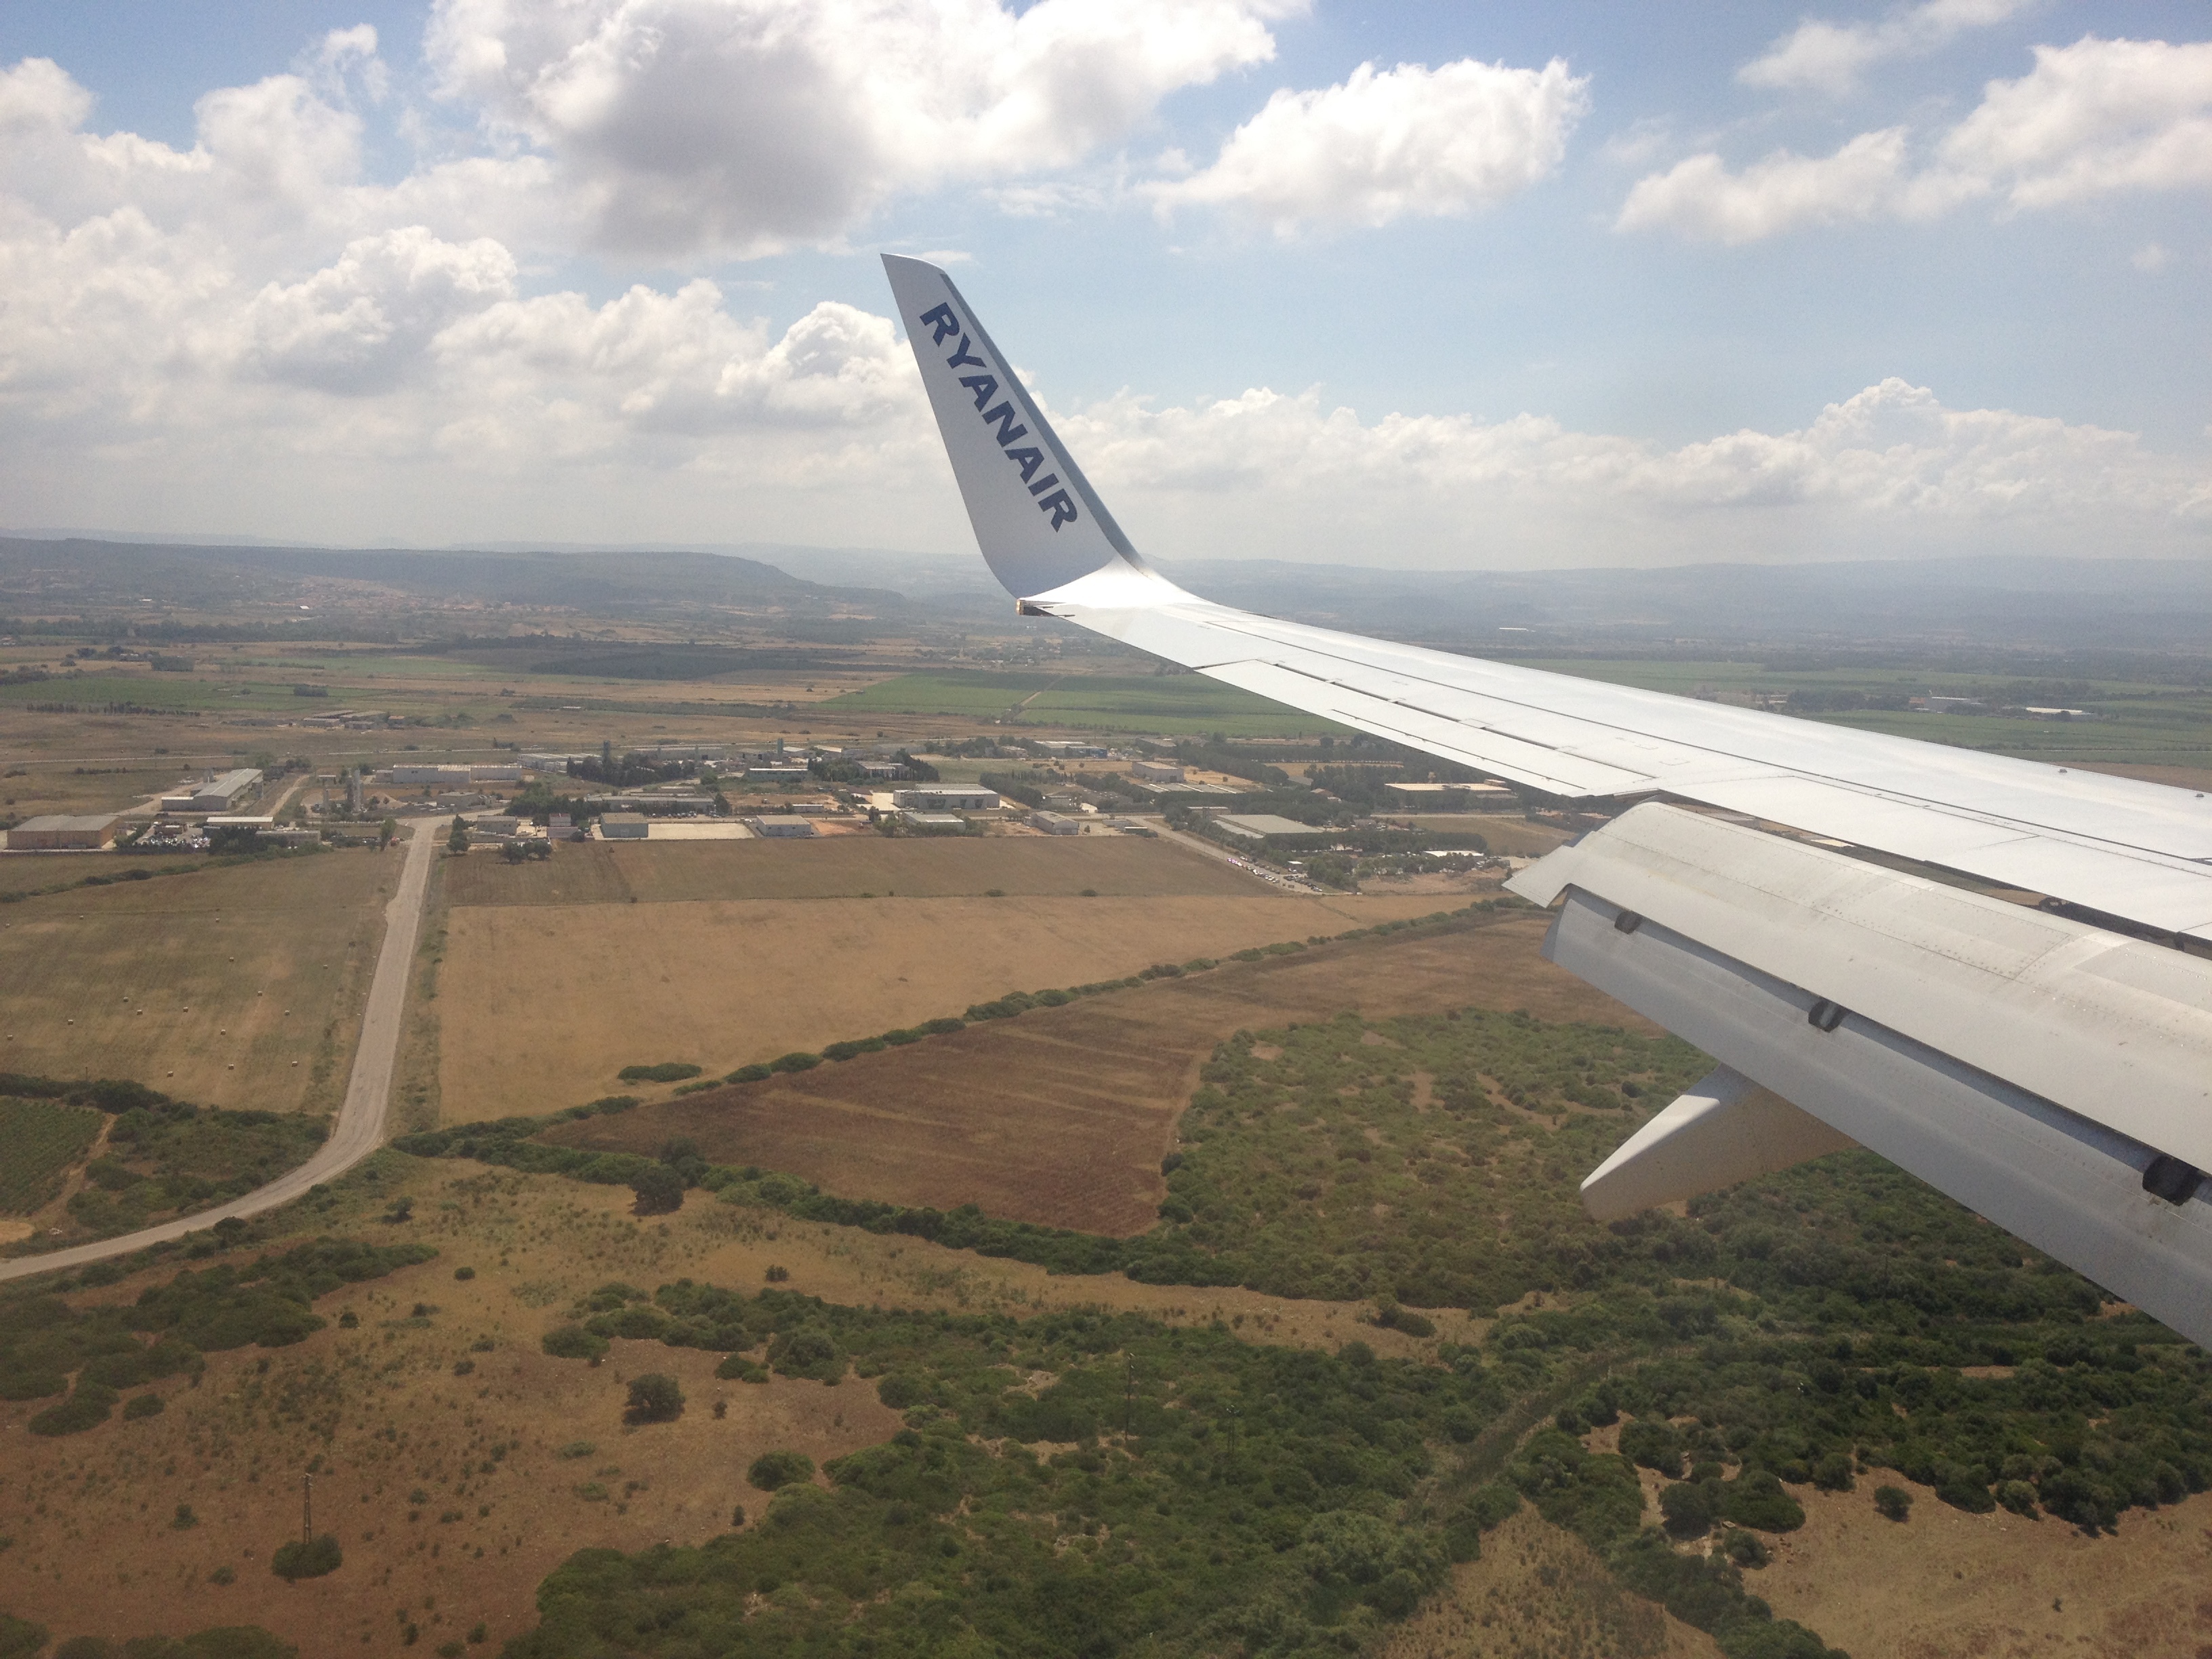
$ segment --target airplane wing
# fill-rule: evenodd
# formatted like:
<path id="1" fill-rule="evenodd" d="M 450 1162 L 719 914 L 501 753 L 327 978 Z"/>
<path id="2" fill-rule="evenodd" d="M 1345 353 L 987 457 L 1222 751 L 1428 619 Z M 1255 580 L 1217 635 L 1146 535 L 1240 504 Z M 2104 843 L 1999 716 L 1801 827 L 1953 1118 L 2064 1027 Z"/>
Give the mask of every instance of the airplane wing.
<path id="1" fill-rule="evenodd" d="M 1226 683 L 1495 776 L 1548 799 L 1620 816 L 1515 878 L 1515 890 L 1559 909 L 1545 953 L 1723 1061 L 1720 1070 L 1652 1121 L 1583 1185 L 1586 1205 L 1606 1218 L 1765 1172 L 1854 1141 L 1877 1151 L 2201 1342 L 2212 1341 L 2212 804 L 2203 793 L 1671 696 L 1271 619 L 1198 599 L 1144 563 L 947 275 L 924 262 L 886 255 L 885 268 L 984 556 L 1024 614 L 1059 616 Z M 1869 860 L 1870 852 L 2040 897 L 2039 909 Z"/>

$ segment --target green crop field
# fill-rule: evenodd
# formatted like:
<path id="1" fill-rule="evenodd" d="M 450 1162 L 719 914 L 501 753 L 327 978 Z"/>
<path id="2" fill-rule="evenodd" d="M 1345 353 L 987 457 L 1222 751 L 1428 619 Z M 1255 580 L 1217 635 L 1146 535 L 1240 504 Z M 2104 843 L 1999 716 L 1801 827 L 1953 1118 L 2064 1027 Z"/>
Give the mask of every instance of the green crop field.
<path id="1" fill-rule="evenodd" d="M 1295 736 L 1313 733 L 1345 734 L 1346 727 L 1197 675 L 1104 676 L 945 670 L 904 675 L 822 703 L 823 712 L 937 714 L 1054 726 L 1171 733 L 1224 732 L 1238 736 Z"/>
<path id="2" fill-rule="evenodd" d="M 1870 699 L 1943 695 L 1984 697 L 1996 703 L 2034 702 L 2086 708 L 2100 717 L 2092 722 L 2063 722 L 1983 714 L 1937 714 L 1879 708 L 1806 713 L 1804 718 L 1951 745 L 2059 763 L 2194 767 L 2212 766 L 2212 694 L 2203 687 L 2116 680 L 2081 680 L 2051 685 L 1996 674 L 1889 668 L 1802 668 L 1741 661 L 1561 659 L 1529 661 L 1523 665 L 1614 684 L 1691 696 L 1863 694 Z"/>
<path id="3" fill-rule="evenodd" d="M 84 1157 L 98 1137 L 103 1115 L 96 1110 L 52 1102 L 0 1097 L 0 1214 L 25 1214 L 36 1211 L 52 1198 L 63 1175 Z"/>

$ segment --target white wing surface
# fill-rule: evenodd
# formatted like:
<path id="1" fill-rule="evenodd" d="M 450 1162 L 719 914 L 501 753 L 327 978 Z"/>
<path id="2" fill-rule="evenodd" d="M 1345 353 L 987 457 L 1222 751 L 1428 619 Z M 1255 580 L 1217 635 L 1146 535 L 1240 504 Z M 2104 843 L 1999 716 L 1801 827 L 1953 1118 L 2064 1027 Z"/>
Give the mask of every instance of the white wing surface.
<path id="1" fill-rule="evenodd" d="M 2212 1165 L 2212 966 L 2172 947 L 2212 945 L 2212 803 L 2203 793 L 1676 697 L 1266 618 L 1194 597 L 1144 564 L 945 273 L 921 261 L 887 256 L 885 265 L 983 554 L 1024 611 L 1066 618 L 1226 683 L 1495 776 L 1555 800 L 1613 811 L 1640 802 L 1693 804 L 2042 896 L 2076 921 L 1985 898 L 1917 931 L 1897 918 L 1936 914 L 1965 896 L 1932 882 L 1883 889 L 1875 931 L 1840 922 L 1820 896 L 1864 888 L 1866 862 L 1657 805 L 1630 814 L 1592 836 L 1609 851 L 1564 850 L 1516 881 L 1531 897 L 1567 901 L 1547 951 L 1717 1056 L 1736 1073 L 1911 1168 L 2206 1343 L 2212 1343 L 2212 1200 L 2197 1171 Z M 1996 1085 L 1956 1109 L 1948 1139 L 1893 1132 L 1753 1042 L 1725 1042 L 1653 984 L 1572 945 L 1578 899 L 1616 917 L 1681 912 L 1644 939 L 1667 938 L 1797 998 L 1797 1015 L 1882 1001 L 1890 1016 L 1857 1016 L 1822 1064 L 1877 1030 L 1885 1060 L 1856 1066 L 1860 1089 L 1937 1088 L 1930 1066 Z M 1784 848 L 1780 893 L 1684 873 Z M 1724 1091 L 1677 1118 L 1709 1139 L 1730 1122 Z M 2039 1111 L 2079 1133 L 2042 1127 L 2036 1153 L 1991 1125 L 2027 1123 Z M 1660 1134 L 1649 1157 L 1694 1167 Z M 2027 1182 L 2021 1196 L 1991 1188 L 1990 1173 Z M 1642 1186 L 1608 1163 L 1609 1190 Z M 1649 846 L 1662 823 L 1673 836 L 1662 854 Z M 2075 1193 L 2078 1203 L 2039 1200 L 2045 1190 Z M 1746 917 L 1768 922 L 1747 945 Z M 2108 1212 L 2118 1189 L 2130 1213 Z"/>

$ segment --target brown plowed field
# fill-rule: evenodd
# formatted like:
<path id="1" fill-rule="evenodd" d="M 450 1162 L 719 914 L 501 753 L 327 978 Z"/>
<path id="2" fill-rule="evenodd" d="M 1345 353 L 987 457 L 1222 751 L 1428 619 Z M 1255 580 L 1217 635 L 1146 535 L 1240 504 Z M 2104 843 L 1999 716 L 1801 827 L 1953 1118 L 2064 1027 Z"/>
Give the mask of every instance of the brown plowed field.
<path id="1" fill-rule="evenodd" d="M 842 1196 L 946 1209 L 971 1201 L 992 1215 L 1099 1233 L 1129 1235 L 1152 1226 L 1164 1189 L 1159 1167 L 1179 1112 L 1211 1050 L 1234 1030 L 1327 1018 L 1348 1007 L 1372 1016 L 1431 1012 L 1473 1005 L 1652 1028 L 1537 955 L 1544 919 L 1523 916 L 1431 933 L 1344 942 L 1114 993 L 758 1084 L 742 1085 L 561 1126 L 548 1139 L 594 1149 L 653 1152 L 671 1137 L 690 1136 L 714 1162 L 758 1165 L 800 1176 Z"/>

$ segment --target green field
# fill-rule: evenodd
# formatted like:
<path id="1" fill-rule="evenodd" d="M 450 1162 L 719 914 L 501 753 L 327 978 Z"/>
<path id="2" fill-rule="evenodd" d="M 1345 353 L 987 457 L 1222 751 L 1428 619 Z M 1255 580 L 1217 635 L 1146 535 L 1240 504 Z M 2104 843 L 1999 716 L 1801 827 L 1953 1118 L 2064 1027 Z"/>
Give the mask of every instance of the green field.
<path id="1" fill-rule="evenodd" d="M 1194 674 L 1128 677 L 944 670 L 904 675 L 820 704 L 824 714 L 911 714 L 1054 726 L 1182 734 L 1221 732 L 1236 736 L 1289 737 L 1316 733 L 1346 734 L 1347 727 Z"/>
<path id="2" fill-rule="evenodd" d="M 2075 680 L 2047 685 L 2002 674 L 1879 669 L 1771 667 L 1757 662 L 1575 659 L 1530 660 L 1519 665 L 1684 696 L 1851 692 L 1891 696 L 1956 695 L 2083 708 L 2101 716 L 2094 722 L 2075 723 L 1968 714 L 1937 714 L 1871 709 L 1806 715 L 1825 722 L 1990 752 L 2053 762 L 2188 767 L 2212 766 L 2212 692 L 2203 687 L 2118 680 Z"/>
<path id="3" fill-rule="evenodd" d="M 98 1137 L 103 1117 L 97 1110 L 47 1101 L 0 1097 L 0 1214 L 27 1214 L 36 1211 L 52 1199 L 64 1174 L 83 1158 Z"/>

